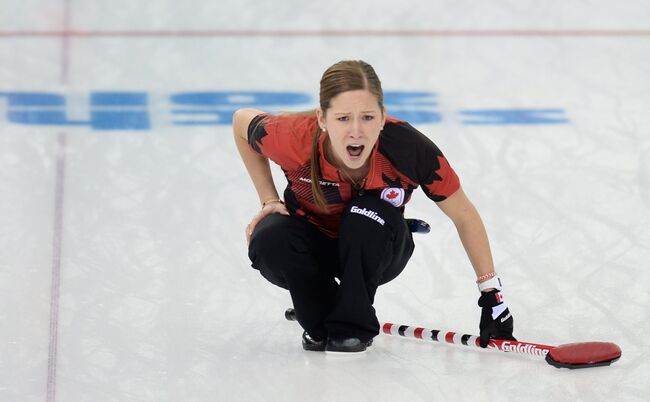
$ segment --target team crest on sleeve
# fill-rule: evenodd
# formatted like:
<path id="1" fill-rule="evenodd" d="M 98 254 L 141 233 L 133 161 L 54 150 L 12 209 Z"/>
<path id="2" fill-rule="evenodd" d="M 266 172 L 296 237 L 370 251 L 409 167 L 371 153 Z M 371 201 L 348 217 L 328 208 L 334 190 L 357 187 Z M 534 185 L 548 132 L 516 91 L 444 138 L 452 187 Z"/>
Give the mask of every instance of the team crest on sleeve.
<path id="1" fill-rule="evenodd" d="M 400 188 L 384 188 L 381 194 L 381 199 L 386 201 L 390 203 L 396 207 L 400 207 L 404 203 L 405 193 L 404 189 Z"/>

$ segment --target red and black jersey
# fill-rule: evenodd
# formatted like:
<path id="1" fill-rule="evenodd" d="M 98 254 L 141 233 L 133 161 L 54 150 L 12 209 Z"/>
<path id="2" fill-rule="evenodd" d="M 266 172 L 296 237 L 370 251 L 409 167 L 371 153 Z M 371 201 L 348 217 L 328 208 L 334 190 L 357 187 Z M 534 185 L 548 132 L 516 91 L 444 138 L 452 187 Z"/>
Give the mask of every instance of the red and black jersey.
<path id="1" fill-rule="evenodd" d="M 261 113 L 253 119 L 248 128 L 248 143 L 253 150 L 278 164 L 283 170 L 288 181 L 284 194 L 285 203 L 290 213 L 306 217 L 313 224 L 330 237 L 337 237 L 341 216 L 348 202 L 354 197 L 364 193 L 374 194 L 402 209 L 410 199 L 413 190 L 420 186 L 429 198 L 437 202 L 444 200 L 455 192 L 460 186 L 458 177 L 437 146 L 423 134 L 406 122 L 389 116 L 371 154 L 369 174 L 359 189 L 344 180 L 337 168 L 326 160 L 323 147 L 326 134 L 319 139 L 320 154 L 321 184 L 329 211 L 323 211 L 316 206 L 311 189 L 310 167 L 311 147 L 317 120 L 315 114 L 293 114 L 274 116 Z"/>

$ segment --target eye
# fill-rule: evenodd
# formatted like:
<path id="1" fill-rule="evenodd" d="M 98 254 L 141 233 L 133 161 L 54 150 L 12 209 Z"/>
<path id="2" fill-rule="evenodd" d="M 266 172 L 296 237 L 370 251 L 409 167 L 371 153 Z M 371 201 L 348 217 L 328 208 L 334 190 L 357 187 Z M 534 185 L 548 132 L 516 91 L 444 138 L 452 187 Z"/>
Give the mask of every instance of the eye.
<path id="1" fill-rule="evenodd" d="M 347 116 L 340 116 L 342 117 L 338 117 L 337 120 L 340 121 L 344 122 L 349 120 L 349 117 Z"/>
<path id="2" fill-rule="evenodd" d="M 373 115 L 364 115 L 363 118 L 364 120 L 369 121 L 373 120 L 376 117 Z"/>

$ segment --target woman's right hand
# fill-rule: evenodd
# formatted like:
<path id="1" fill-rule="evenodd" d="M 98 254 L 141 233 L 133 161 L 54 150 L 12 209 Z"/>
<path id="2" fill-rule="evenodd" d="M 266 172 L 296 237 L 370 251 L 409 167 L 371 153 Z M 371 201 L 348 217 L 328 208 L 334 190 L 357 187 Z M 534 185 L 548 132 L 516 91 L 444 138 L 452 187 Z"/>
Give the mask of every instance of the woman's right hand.
<path id="1" fill-rule="evenodd" d="M 261 210 L 257 213 L 246 227 L 245 231 L 247 242 L 249 245 L 251 236 L 257 224 L 268 215 L 278 213 L 284 215 L 290 215 L 286 207 L 282 201 L 278 200 L 265 203 Z"/>

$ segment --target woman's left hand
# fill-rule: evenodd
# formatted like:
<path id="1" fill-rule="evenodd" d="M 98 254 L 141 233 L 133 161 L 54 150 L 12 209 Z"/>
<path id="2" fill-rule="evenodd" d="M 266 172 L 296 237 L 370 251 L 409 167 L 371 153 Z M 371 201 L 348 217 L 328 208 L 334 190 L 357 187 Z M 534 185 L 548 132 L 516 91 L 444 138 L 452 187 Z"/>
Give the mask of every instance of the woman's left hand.
<path id="1" fill-rule="evenodd" d="M 514 320 L 499 290 L 495 289 L 487 292 L 482 292 L 477 304 L 482 308 L 482 312 L 479 326 L 480 332 L 480 346 L 483 348 L 487 347 L 490 339 L 494 338 L 499 339 L 516 340 L 513 336 L 513 332 Z"/>

